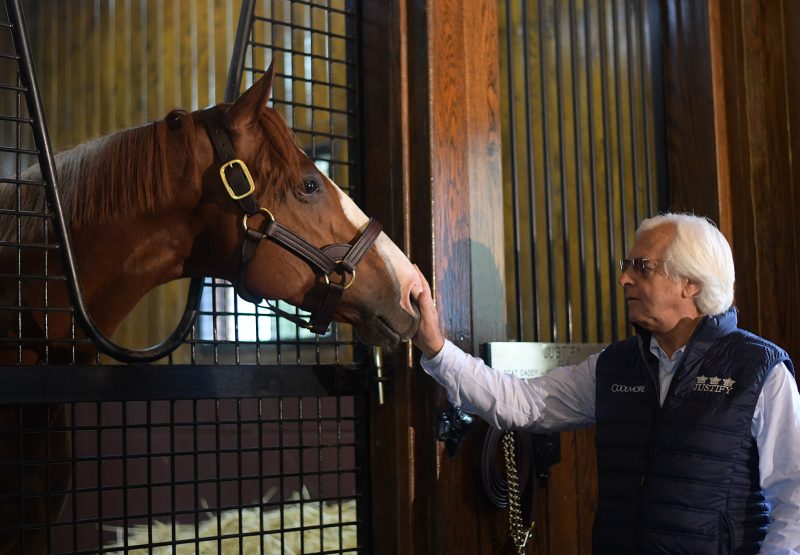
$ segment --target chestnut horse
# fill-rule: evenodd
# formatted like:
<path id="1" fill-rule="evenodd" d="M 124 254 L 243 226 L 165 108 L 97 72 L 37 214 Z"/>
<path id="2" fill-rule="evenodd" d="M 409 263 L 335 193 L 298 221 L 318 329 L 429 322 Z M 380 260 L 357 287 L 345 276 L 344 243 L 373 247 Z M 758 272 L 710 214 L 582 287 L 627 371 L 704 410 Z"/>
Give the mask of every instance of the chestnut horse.
<path id="1" fill-rule="evenodd" d="M 159 285 L 183 277 L 210 276 L 228 280 L 248 299 L 281 299 L 319 316 L 311 325 L 318 332 L 332 319 L 352 324 L 361 341 L 387 347 L 409 339 L 416 331 L 419 316 L 414 300 L 421 287 L 415 269 L 397 246 L 329 179 L 319 171 L 299 147 L 281 116 L 267 105 L 273 78 L 272 68 L 234 103 L 196 112 L 172 111 L 163 120 L 96 139 L 55 157 L 64 214 L 70 234 L 84 302 L 98 329 L 109 336 L 145 294 Z M 40 525 L 42 513 L 54 520 L 62 508 L 64 495 L 44 496 L 45 491 L 66 492 L 69 487 L 69 468 L 54 469 L 35 461 L 69 460 L 69 433 L 45 432 L 20 437 L 7 433 L 23 425 L 64 427 L 67 421 L 64 406 L 5 407 L 0 413 L 0 526 L 0 553 L 9 550 L 41 553 L 45 545 L 43 536 L 25 534 L 24 541 L 12 528 L 15 524 Z M 70 315 L 42 314 L 0 310 L 1 336 L 20 340 L 0 344 L 0 366 L 92 361 L 97 354 L 90 342 L 63 346 L 24 339 L 70 337 Z M 45 290 L 44 280 L 22 280 L 7 276 L 19 268 L 19 274 L 31 275 L 56 274 L 61 268 L 56 256 L 25 252 L 18 260 L 18 248 L 0 248 L 0 307 L 42 306 Z M 14 216 L 0 216 L 0 242 L 31 241 L 42 241 L 43 224 L 19 227 Z M 21 194 L 22 210 L 44 212 L 45 199 L 38 187 Z M 46 290 L 48 304 L 70 305 L 65 283 L 50 281 Z M 0 187 L 0 208 L 19 210 L 16 187 L 7 183 Z M 38 166 L 28 174 L 32 180 L 40 180 Z M 24 470 L 15 470 L 20 460 L 25 460 Z M 31 494 L 22 503 L 16 495 Z"/>

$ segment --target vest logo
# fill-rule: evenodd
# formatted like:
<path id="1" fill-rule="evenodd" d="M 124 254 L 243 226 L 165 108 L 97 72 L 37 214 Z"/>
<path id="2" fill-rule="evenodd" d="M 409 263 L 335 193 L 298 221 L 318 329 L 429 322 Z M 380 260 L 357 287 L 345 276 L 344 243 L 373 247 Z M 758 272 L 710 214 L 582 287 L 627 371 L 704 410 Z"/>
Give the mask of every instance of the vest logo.
<path id="1" fill-rule="evenodd" d="M 710 377 L 701 375 L 696 378 L 696 384 L 692 387 L 691 391 L 698 391 L 705 392 L 720 393 L 728 395 L 731 391 L 736 380 L 728 378 Z"/>
<path id="2" fill-rule="evenodd" d="M 611 387 L 611 392 L 618 393 L 644 393 L 646 390 L 646 385 L 633 385 L 613 384 Z"/>

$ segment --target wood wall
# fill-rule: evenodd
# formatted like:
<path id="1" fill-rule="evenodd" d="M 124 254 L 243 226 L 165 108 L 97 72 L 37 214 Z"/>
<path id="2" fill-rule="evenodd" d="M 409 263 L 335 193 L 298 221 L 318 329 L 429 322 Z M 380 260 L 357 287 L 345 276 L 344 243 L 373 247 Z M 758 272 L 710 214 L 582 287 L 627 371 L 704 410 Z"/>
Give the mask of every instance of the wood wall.
<path id="1" fill-rule="evenodd" d="M 786 349 L 796 362 L 800 359 L 800 228 L 796 214 L 800 208 L 800 109 L 796 100 L 800 95 L 800 6 L 793 1 L 749 0 L 721 1 L 670 0 L 664 2 L 668 149 L 672 209 L 693 211 L 715 218 L 732 245 L 737 272 L 735 303 L 738 308 L 740 325 L 773 341 Z"/>
<path id="2" fill-rule="evenodd" d="M 668 209 L 706 215 L 718 222 L 732 244 L 738 272 L 736 301 L 742 325 L 779 343 L 798 358 L 798 225 L 794 216 L 798 208 L 798 109 L 793 99 L 798 97 L 797 63 L 800 50 L 799 8 L 790 1 L 660 0 L 664 53 L 665 151 L 669 189 Z M 497 122 L 489 116 L 498 110 L 497 83 L 483 81 L 496 73 L 489 36 L 497 22 L 497 9 L 487 3 L 444 1 L 432 8 L 425 1 L 385 0 L 375 3 L 372 33 L 367 33 L 366 58 L 375 60 L 371 70 L 385 78 L 371 86 L 381 99 L 373 108 L 384 117 L 382 129 L 369 131 L 389 149 L 373 170 L 395 185 L 400 209 L 396 224 L 410 243 L 414 259 L 432 279 L 447 335 L 468 351 L 498 331 L 474 318 L 474 306 L 491 306 L 496 292 L 475 286 L 478 271 L 473 251 L 463 245 L 473 239 L 480 216 L 470 210 L 482 202 L 491 215 L 493 205 L 480 195 L 498 184 L 478 181 L 470 168 L 485 158 L 488 173 L 497 179 L 494 151 Z M 511 553 L 504 513 L 490 507 L 480 491 L 478 438 L 468 438 L 456 460 L 448 458 L 434 437 L 438 409 L 445 403 L 440 390 L 414 366 L 416 354 L 405 350 L 391 359 L 392 404 L 375 410 L 375 444 L 393 454 L 387 458 L 376 451 L 374 491 L 395 501 L 382 512 L 383 523 L 376 522 L 376 543 L 392 553 Z M 591 513 L 596 494 L 592 489 L 593 447 L 589 437 L 562 444 L 562 462 L 552 470 L 557 479 L 546 494 L 546 504 L 561 509 L 550 511 L 531 553 L 590 553 Z M 476 67 L 482 63 L 472 82 L 459 71 Z M 486 264 L 500 265 L 500 255 L 495 251 Z"/>

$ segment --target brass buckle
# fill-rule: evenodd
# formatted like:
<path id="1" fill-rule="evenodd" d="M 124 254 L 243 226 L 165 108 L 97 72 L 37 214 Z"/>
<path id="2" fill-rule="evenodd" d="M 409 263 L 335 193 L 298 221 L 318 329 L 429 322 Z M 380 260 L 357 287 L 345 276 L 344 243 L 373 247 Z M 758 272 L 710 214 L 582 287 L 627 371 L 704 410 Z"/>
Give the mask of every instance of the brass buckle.
<path id="1" fill-rule="evenodd" d="M 344 285 L 343 290 L 349 289 L 353 284 L 355 280 L 356 276 L 356 269 L 354 268 L 352 272 L 350 281 L 347 283 L 347 275 L 350 273 L 345 270 L 343 273 L 343 280 L 342 284 Z M 323 275 L 326 285 L 330 285 L 330 279 L 328 275 Z M 343 259 L 339 259 L 334 261 L 338 264 L 342 262 Z"/>
<path id="2" fill-rule="evenodd" d="M 254 183 L 251 175 L 245 163 L 239 159 L 234 159 L 222 165 L 219 171 L 223 184 L 227 190 L 230 197 L 234 200 L 239 200 L 252 194 L 255 189 Z M 227 168 L 232 168 L 237 164 L 239 165 L 244 174 L 249 186 L 249 190 L 243 194 L 237 195 L 232 188 L 229 183 L 225 172 Z"/>
<path id="3" fill-rule="evenodd" d="M 273 214 L 267 208 L 261 207 L 259 209 L 261 213 L 265 214 L 271 221 L 275 221 Z M 248 214 L 244 214 L 242 220 L 242 225 L 245 232 L 249 232 L 248 221 Z"/>

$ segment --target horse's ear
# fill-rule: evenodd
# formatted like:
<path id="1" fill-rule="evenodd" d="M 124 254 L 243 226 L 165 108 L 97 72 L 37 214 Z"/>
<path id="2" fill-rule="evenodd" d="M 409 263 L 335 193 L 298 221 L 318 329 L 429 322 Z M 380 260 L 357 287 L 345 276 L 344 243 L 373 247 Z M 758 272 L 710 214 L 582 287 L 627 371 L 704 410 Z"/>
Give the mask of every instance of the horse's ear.
<path id="1" fill-rule="evenodd" d="M 225 114 L 226 123 L 230 129 L 251 125 L 258 117 L 261 109 L 266 103 L 270 97 L 274 76 L 273 64 L 271 63 L 265 74 L 241 95 Z"/>

